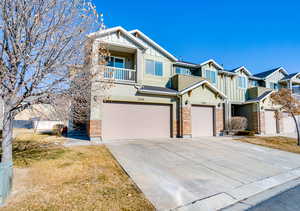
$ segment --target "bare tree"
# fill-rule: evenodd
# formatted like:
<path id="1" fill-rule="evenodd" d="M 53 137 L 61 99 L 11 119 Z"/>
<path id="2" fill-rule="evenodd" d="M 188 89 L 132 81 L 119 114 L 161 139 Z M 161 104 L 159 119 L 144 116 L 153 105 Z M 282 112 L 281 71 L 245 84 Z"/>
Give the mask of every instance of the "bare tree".
<path id="1" fill-rule="evenodd" d="M 273 103 L 274 104 L 280 106 L 282 110 L 286 112 L 293 118 L 297 132 L 298 147 L 299 145 L 300 147 L 300 141 L 299 126 L 296 117 L 298 115 L 300 115 L 300 101 L 294 97 L 293 98 L 292 91 L 292 90 L 284 88 L 283 88 L 276 92 L 271 95 L 271 99 Z M 278 114 L 278 118 L 280 118 Z"/>
<path id="2" fill-rule="evenodd" d="M 85 47 L 92 42 L 86 35 L 99 27 L 98 18 L 95 8 L 88 0 L 1 0 L 0 6 L 0 96 L 4 103 L 3 132 L 2 149 L 2 162 L 8 162 L 12 160 L 12 124 L 15 117 L 18 113 L 34 104 L 45 103 L 53 103 L 57 97 L 66 97 L 66 104 L 70 104 L 71 100 L 82 96 L 87 97 L 88 95 L 81 90 L 87 90 L 90 85 L 90 81 L 95 77 L 95 71 L 91 72 L 89 68 L 79 68 L 75 71 L 70 71 L 70 66 L 84 65 L 84 59 Z M 75 86 L 70 86 L 74 81 L 79 83 Z M 76 86 L 80 86 L 80 89 L 75 90 Z M 86 59 L 86 63 L 91 59 Z M 104 61 L 104 55 L 101 60 Z"/>

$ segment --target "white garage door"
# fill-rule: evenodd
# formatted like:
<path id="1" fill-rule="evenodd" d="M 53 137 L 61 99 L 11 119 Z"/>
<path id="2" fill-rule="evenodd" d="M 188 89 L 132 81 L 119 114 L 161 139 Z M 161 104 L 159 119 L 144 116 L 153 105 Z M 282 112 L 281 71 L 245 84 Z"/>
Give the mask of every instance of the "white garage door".
<path id="1" fill-rule="evenodd" d="M 269 110 L 265 111 L 265 128 L 266 134 L 276 134 L 277 132 L 277 126 L 275 114 L 275 111 L 272 111 Z"/>
<path id="2" fill-rule="evenodd" d="M 289 116 L 285 113 L 283 119 L 283 132 L 286 133 L 296 133 L 296 128 L 295 123 L 293 118 Z M 299 118 L 299 116 L 296 116 L 297 121 Z"/>
<path id="3" fill-rule="evenodd" d="M 213 136 L 214 134 L 214 123 L 213 125 L 214 118 L 213 116 L 214 112 L 213 107 L 196 106 L 192 106 L 191 115 L 192 113 L 192 135 L 193 137 L 208 136 Z"/>
<path id="4" fill-rule="evenodd" d="M 106 139 L 118 139 L 141 138 L 153 138 L 170 137 L 170 129 L 171 105 L 138 104 L 132 103 L 104 103 L 103 112 L 102 128 L 103 138 Z"/>

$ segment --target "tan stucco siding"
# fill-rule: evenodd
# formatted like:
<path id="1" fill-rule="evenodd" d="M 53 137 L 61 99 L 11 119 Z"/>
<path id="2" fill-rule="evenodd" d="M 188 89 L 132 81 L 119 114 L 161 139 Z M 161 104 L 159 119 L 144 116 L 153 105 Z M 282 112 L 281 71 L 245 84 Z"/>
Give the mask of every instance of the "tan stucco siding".
<path id="1" fill-rule="evenodd" d="M 278 72 L 275 72 L 265 80 L 266 84 L 266 87 L 269 88 L 270 88 L 270 84 L 271 82 L 275 83 L 279 83 L 278 82 L 285 77 L 285 75 L 280 71 L 276 71 Z"/>
<path id="2" fill-rule="evenodd" d="M 166 58 L 162 57 L 158 57 L 145 54 L 143 56 L 143 78 L 142 83 L 143 85 L 162 86 L 166 86 L 170 79 L 172 74 L 172 62 Z M 163 66 L 163 76 L 159 76 L 151 75 L 146 73 L 146 61 L 147 59 L 156 61 L 161 62 L 162 62 Z"/>
<path id="3" fill-rule="evenodd" d="M 166 86 L 168 83 L 172 74 L 172 69 L 173 65 L 172 61 L 157 49 L 151 45 L 141 37 L 137 36 L 136 38 L 146 46 L 147 46 L 147 50 L 141 55 L 143 55 L 142 60 L 142 83 L 143 85 L 162 86 Z M 147 59 L 156 61 L 164 63 L 163 64 L 163 76 L 156 76 L 148 74 L 146 74 L 146 61 Z"/>
<path id="4" fill-rule="evenodd" d="M 146 49 L 145 54 L 150 56 L 157 57 L 165 58 L 165 56 L 158 50 L 151 45 L 141 37 L 139 36 L 135 37 L 147 47 L 147 51 Z"/>
<path id="5" fill-rule="evenodd" d="M 149 95 L 141 94 L 137 92 L 137 88 L 133 85 L 125 84 L 115 84 L 115 86 L 113 87 L 106 93 L 108 102 L 109 101 L 123 101 L 138 102 L 157 103 L 171 103 L 175 101 L 174 97 L 167 96 Z"/>
<path id="6" fill-rule="evenodd" d="M 137 48 L 137 47 L 132 40 L 129 39 L 121 33 L 114 32 L 104 37 L 98 38 L 95 40 L 98 41 L 106 42 L 108 43 L 117 45 L 130 47 L 133 48 Z"/>
<path id="7" fill-rule="evenodd" d="M 190 100 L 191 104 L 202 104 L 215 105 L 219 103 L 223 102 L 222 98 L 219 96 L 213 91 L 208 87 L 204 85 L 203 85 L 199 87 L 193 90 L 192 89 Z"/>
<path id="8" fill-rule="evenodd" d="M 181 91 L 186 88 L 191 86 L 196 83 L 201 81 L 205 79 L 203 78 L 198 76 L 184 75 L 177 74 L 172 77 L 172 87 L 177 90 L 180 91 Z"/>
<path id="9" fill-rule="evenodd" d="M 263 109 L 276 110 L 280 108 L 280 106 L 276 105 L 273 104 L 271 99 L 272 98 L 269 97 L 265 98 L 265 99 L 261 101 L 261 106 L 262 106 L 261 108 Z"/>

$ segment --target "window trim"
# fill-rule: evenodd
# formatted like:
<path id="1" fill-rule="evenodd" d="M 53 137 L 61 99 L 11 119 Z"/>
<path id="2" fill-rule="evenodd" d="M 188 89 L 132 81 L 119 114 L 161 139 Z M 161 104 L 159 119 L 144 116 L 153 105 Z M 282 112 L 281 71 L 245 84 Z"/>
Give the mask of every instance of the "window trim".
<path id="1" fill-rule="evenodd" d="M 279 90 L 279 83 L 273 82 L 269 82 L 269 88 L 270 88 L 274 90 Z M 271 83 L 273 86 L 274 87 L 271 87 Z M 276 89 L 274 85 L 278 86 L 276 87 Z"/>
<path id="2" fill-rule="evenodd" d="M 259 87 L 259 82 L 256 80 L 251 80 L 250 84 L 251 84 L 252 87 Z M 254 83 L 255 83 L 255 84 L 254 85 Z"/>
<path id="3" fill-rule="evenodd" d="M 174 75 L 178 74 L 185 75 L 192 75 L 192 72 L 190 68 L 186 67 L 174 66 Z M 178 73 L 177 73 L 177 68 L 184 69 L 190 72 L 188 73 L 190 74 Z"/>
<path id="4" fill-rule="evenodd" d="M 217 83 L 217 79 L 218 75 L 217 70 L 210 69 L 206 69 L 204 70 L 205 72 L 205 78 L 207 78 L 212 84 L 216 85 Z M 210 79 L 207 75 L 207 71 L 214 72 L 215 74 L 215 82 L 212 81 L 211 78 Z"/>
<path id="5" fill-rule="evenodd" d="M 164 75 L 164 63 L 161 61 L 159 61 L 151 59 L 145 59 L 144 66 L 145 64 L 145 74 L 148 75 L 156 77 L 163 77 Z M 154 63 L 154 74 L 148 73 L 147 70 L 147 61 L 155 62 Z M 155 74 L 156 72 L 156 68 L 155 70 L 156 66 L 156 63 L 161 63 L 162 70 L 162 74 L 160 75 Z"/>
<path id="6" fill-rule="evenodd" d="M 238 88 L 243 89 L 247 89 L 248 85 L 248 81 L 246 76 L 239 75 L 238 78 Z M 245 87 L 241 87 L 240 84 L 240 78 L 244 78 L 245 80 Z"/>
<path id="7" fill-rule="evenodd" d="M 115 67 L 115 59 L 117 58 L 118 59 L 123 60 L 123 65 L 122 69 L 125 69 L 126 66 L 125 61 L 126 61 L 125 57 L 111 56 L 109 56 L 109 59 L 113 58 L 113 64 L 114 66 L 111 67 L 117 68 L 121 68 L 119 67 Z"/>

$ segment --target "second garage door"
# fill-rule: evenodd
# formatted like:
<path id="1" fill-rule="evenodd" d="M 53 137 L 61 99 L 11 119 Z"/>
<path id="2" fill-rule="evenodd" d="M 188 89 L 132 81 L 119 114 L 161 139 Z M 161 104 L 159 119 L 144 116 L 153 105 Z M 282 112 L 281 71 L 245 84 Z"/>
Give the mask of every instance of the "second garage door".
<path id="1" fill-rule="evenodd" d="M 171 126 L 170 122 L 171 112 L 171 105 L 142 104 L 134 103 L 104 103 L 103 109 L 102 130 L 103 135 L 102 135 L 104 139 L 120 139 L 143 138 L 170 138 L 170 131 Z"/>
<path id="2" fill-rule="evenodd" d="M 265 130 L 266 134 L 276 134 L 277 132 L 277 123 L 275 115 L 275 111 L 267 110 L 265 112 Z"/>
<path id="3" fill-rule="evenodd" d="M 214 134 L 214 123 L 213 125 L 214 119 L 214 111 L 213 107 L 203 106 L 192 106 L 191 115 L 192 113 L 192 135 L 193 137 L 208 136 L 213 136 Z"/>
<path id="4" fill-rule="evenodd" d="M 283 122 L 283 132 L 286 133 L 295 133 L 296 131 L 296 126 L 293 118 L 286 113 L 284 113 Z M 299 123 L 299 116 L 296 116 L 296 119 Z"/>

